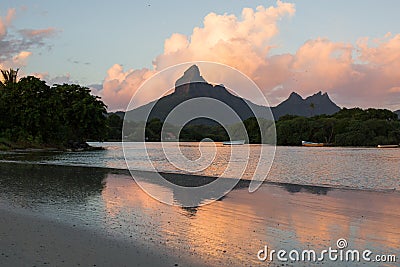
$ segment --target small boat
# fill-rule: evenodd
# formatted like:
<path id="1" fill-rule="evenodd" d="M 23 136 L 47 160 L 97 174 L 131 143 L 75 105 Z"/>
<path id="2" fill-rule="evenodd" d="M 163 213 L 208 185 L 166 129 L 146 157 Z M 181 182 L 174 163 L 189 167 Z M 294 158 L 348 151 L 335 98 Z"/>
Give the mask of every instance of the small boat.
<path id="1" fill-rule="evenodd" d="M 224 140 L 223 145 L 243 145 L 245 142 L 245 140 L 235 140 L 233 141 L 225 141 Z"/>
<path id="2" fill-rule="evenodd" d="M 400 146 L 398 145 L 379 145 L 376 147 L 381 148 L 397 148 Z"/>
<path id="3" fill-rule="evenodd" d="M 302 146 L 311 147 L 322 147 L 326 145 L 323 143 L 317 143 L 305 141 L 302 141 Z"/>

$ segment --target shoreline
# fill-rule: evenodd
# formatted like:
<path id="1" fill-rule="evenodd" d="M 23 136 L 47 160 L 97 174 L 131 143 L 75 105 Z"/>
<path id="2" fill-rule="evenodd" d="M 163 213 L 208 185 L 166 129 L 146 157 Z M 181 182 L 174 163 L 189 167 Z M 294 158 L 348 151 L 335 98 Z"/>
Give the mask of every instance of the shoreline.
<path id="1" fill-rule="evenodd" d="M 218 179 L 234 179 L 239 180 L 235 188 L 240 187 L 247 187 L 252 180 L 223 177 L 204 176 L 198 175 L 178 173 L 168 172 L 157 172 L 169 181 L 178 185 L 185 186 L 199 186 L 207 184 Z M 68 165 L 56 164 L 15 161 L 0 161 L 0 165 L 5 164 L 17 164 L 31 166 L 45 166 L 57 168 L 82 168 L 87 170 L 92 169 L 106 173 L 130 176 L 134 180 L 131 174 L 143 176 L 147 176 L 156 173 L 152 171 L 140 170 L 132 170 L 116 168 L 84 165 Z M 344 186 L 316 185 L 310 184 L 290 183 L 269 181 L 266 179 L 262 184 L 284 187 L 285 186 L 290 186 L 299 187 L 306 190 L 308 189 L 335 190 L 362 191 L 367 192 L 391 192 L 400 193 L 400 191 L 395 188 L 381 189 L 363 188 L 359 188 Z"/>
<path id="2" fill-rule="evenodd" d="M 104 147 L 92 146 L 89 145 L 90 142 L 79 143 L 77 142 L 66 145 L 62 144 L 32 144 L 27 141 L 18 143 L 19 142 L 12 142 L 0 137 L 0 152 L 9 152 L 13 153 L 24 152 L 34 152 L 32 153 L 39 152 L 80 152 L 93 151 L 104 150 Z"/>
<path id="3" fill-rule="evenodd" d="M 289 249 L 309 247 L 318 250 L 334 245 L 339 238 L 345 238 L 352 248 L 373 249 L 374 253 L 392 253 L 400 256 L 398 227 L 400 195 L 396 192 L 373 192 L 292 185 L 264 184 L 254 193 L 249 193 L 246 187 L 249 181 L 243 181 L 225 197 L 207 205 L 190 208 L 185 208 L 163 204 L 148 195 L 132 180 L 127 169 L 113 172 L 108 169 L 49 165 L 21 165 L 9 164 L 0 167 L 0 181 L 2 185 L 0 197 L 0 261 L 3 266 L 24 266 L 28 265 L 45 266 L 148 266 L 238 266 L 250 265 L 255 266 L 268 264 L 257 260 L 256 253 L 267 244 L 272 249 Z M 164 188 L 159 188 L 178 202 L 187 199 L 187 195 Z M 191 180 L 188 175 L 172 175 L 172 177 Z M 346 262 L 338 265 L 346 267 Z"/>
<path id="4" fill-rule="evenodd" d="M 11 144 L 11 143 L 0 142 L 1 148 L 0 146 L 0 151 L 7 152 L 60 152 L 82 152 L 102 150 L 107 148 L 100 146 L 91 146 L 90 144 L 88 148 L 81 148 L 59 147 L 52 145 L 44 144 L 40 144 L 36 146 L 27 146 Z M 343 146 L 329 145 L 325 145 L 321 147 L 324 148 L 358 148 L 362 149 L 371 148 L 383 148 L 385 147 L 373 146 Z M 90 141 L 86 142 L 87 144 L 92 143 L 122 143 L 122 140 L 111 140 L 113 141 L 94 142 Z M 281 145 L 275 144 L 276 147 L 304 147 L 311 148 L 300 144 L 298 145 Z M 163 141 L 172 143 L 176 142 L 183 143 L 198 143 L 201 141 Z M 269 145 L 271 144 L 255 143 L 246 143 L 246 145 Z M 146 143 L 162 143 L 162 141 L 157 142 L 152 141 Z M 398 147 L 390 147 L 393 148 L 400 148 L 400 144 L 390 144 L 393 145 L 398 145 Z M 142 143 L 135 141 L 127 141 L 125 142 Z M 222 145 L 222 141 L 217 142 Z"/>
<path id="5" fill-rule="evenodd" d="M 138 243 L 134 240 L 130 241 L 108 237 L 98 231 L 93 229 L 83 228 L 78 225 L 69 225 L 32 214 L 25 214 L 8 209 L 0 206 L 0 258 L 1 266 L 122 266 L 206 266 L 199 263 L 192 259 L 173 255 L 167 251 L 162 251 L 149 246 L 144 246 Z"/>

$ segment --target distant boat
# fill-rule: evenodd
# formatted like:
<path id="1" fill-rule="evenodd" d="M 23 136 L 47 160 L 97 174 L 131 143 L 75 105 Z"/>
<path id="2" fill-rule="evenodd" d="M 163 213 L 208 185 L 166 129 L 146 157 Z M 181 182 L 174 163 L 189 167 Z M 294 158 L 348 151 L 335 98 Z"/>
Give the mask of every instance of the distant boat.
<path id="1" fill-rule="evenodd" d="M 322 147 L 326 145 L 323 143 L 317 143 L 305 141 L 302 141 L 302 146 L 311 147 Z"/>
<path id="2" fill-rule="evenodd" d="M 379 145 L 376 147 L 381 148 L 397 148 L 400 146 L 398 145 Z"/>
<path id="3" fill-rule="evenodd" d="M 245 140 L 236 140 L 234 141 L 225 141 L 224 140 L 223 145 L 243 145 L 245 142 Z"/>

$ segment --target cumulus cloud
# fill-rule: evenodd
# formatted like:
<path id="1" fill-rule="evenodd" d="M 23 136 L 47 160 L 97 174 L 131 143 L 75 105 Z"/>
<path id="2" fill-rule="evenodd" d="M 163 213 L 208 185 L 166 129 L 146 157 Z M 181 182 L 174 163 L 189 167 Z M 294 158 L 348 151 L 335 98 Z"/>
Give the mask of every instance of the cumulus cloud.
<path id="1" fill-rule="evenodd" d="M 110 68 L 104 81 L 102 90 L 97 90 L 97 94 L 101 95 L 111 109 L 125 108 L 131 97 L 145 80 L 153 74 L 170 66 L 184 62 L 201 60 L 218 62 L 229 65 L 243 71 L 251 77 L 260 66 L 265 64 L 265 58 L 271 48 L 269 42 L 278 32 L 277 21 L 286 16 L 291 16 L 296 12 L 293 4 L 278 1 L 276 6 L 267 7 L 260 6 L 255 9 L 244 8 L 240 17 L 229 14 L 220 15 L 213 13 L 208 14 L 203 21 L 203 27 L 194 28 L 192 34 L 188 36 L 177 33 L 172 34 L 170 38 L 166 39 L 164 45 L 164 53 L 156 57 L 153 63 L 154 69 L 129 70 L 124 72 L 121 66 L 115 65 Z M 144 103 L 154 97 L 149 95 L 148 99 L 143 99 Z"/>
<path id="2" fill-rule="evenodd" d="M 144 81 L 151 77 L 155 72 L 154 70 L 150 70 L 145 68 L 138 70 L 132 70 L 132 69 L 125 71 L 121 65 L 115 64 L 107 71 L 107 75 L 101 87 L 96 86 L 92 86 L 91 89 L 93 93 L 102 97 L 102 98 L 108 106 L 110 110 L 125 110 L 130 100 L 134 93 Z M 142 103 L 146 103 L 154 99 L 149 94 L 147 98 L 143 99 Z"/>
<path id="3" fill-rule="evenodd" d="M 240 70 L 244 71 L 247 75 L 252 76 L 258 67 L 265 63 L 265 58 L 271 48 L 270 40 L 279 33 L 277 22 L 284 17 L 294 15 L 295 9 L 293 4 L 278 1 L 276 7 L 272 6 L 267 8 L 259 6 L 254 10 L 250 8 L 244 8 L 239 18 L 234 15 L 225 14 L 221 15 L 213 13 L 208 14 L 203 21 L 203 27 L 195 27 L 191 35 L 187 36 L 179 34 L 174 34 L 164 42 L 164 54 L 157 56 L 153 63 L 156 70 L 161 70 L 169 66 L 184 62 L 201 60 L 206 61 L 213 61 L 229 65 Z"/>
<path id="4" fill-rule="evenodd" d="M 16 9 L 9 9 L 4 17 L 0 17 L 0 68 L 18 68 L 26 65 L 29 57 L 32 53 L 31 51 L 33 48 L 46 46 L 46 40 L 51 37 L 57 32 L 55 28 L 37 29 L 23 29 L 17 30 L 9 29 L 16 14 Z"/>
<path id="5" fill-rule="evenodd" d="M 157 56 L 153 62 L 153 69 L 128 70 L 124 71 L 121 65 L 115 65 L 110 68 L 101 89 L 93 91 L 101 95 L 111 110 L 124 109 L 140 85 L 150 76 L 172 65 L 190 61 L 211 61 L 226 64 L 239 70 L 253 79 L 267 97 L 271 105 L 275 105 L 286 98 L 293 90 L 305 96 L 321 90 L 329 93 L 335 102 L 342 106 L 385 107 L 392 105 L 393 109 L 400 108 L 400 55 L 400 34 L 387 33 L 381 38 L 371 39 L 362 36 L 355 44 L 333 41 L 321 37 L 305 41 L 294 54 L 273 54 L 274 45 L 273 38 L 279 34 L 278 21 L 296 14 L 294 4 L 277 1 L 275 6 L 267 7 L 260 6 L 255 9 L 244 8 L 240 16 L 229 14 L 222 15 L 211 13 L 205 16 L 202 27 L 195 27 L 189 37 L 176 32 L 164 41 L 164 53 Z M 143 104 L 151 100 L 154 96 L 143 97 Z M 257 98 L 253 98 L 253 102 L 258 103 Z M 205 79 L 211 79 L 204 73 Z"/>
<path id="6" fill-rule="evenodd" d="M 325 38 L 319 38 L 305 42 L 294 54 L 281 55 L 265 58 L 268 68 L 262 67 L 257 72 L 265 74 L 254 78 L 265 94 L 276 103 L 282 100 L 292 91 L 296 91 L 304 95 L 308 95 L 320 90 L 329 92 L 336 102 L 340 105 L 350 107 L 358 106 L 365 107 L 386 107 L 400 108 L 400 95 L 397 90 L 400 86 L 400 44 L 400 34 L 396 35 L 386 34 L 382 39 L 374 39 L 371 43 L 369 38 L 360 38 L 356 44 L 333 42 Z M 393 97 L 397 97 L 397 107 Z"/>

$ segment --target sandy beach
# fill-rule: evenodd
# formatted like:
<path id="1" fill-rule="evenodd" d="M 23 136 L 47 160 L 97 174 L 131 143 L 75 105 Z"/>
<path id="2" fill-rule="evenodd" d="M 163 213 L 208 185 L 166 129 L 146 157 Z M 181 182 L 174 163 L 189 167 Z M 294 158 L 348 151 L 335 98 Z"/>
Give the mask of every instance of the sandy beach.
<path id="1" fill-rule="evenodd" d="M 195 259 L 189 260 L 182 257 L 169 254 L 151 247 L 141 246 L 134 241 L 118 240 L 106 237 L 100 233 L 77 225 L 70 225 L 38 217 L 41 215 L 26 214 L 20 213 L 2 208 L 0 211 L 0 265 L 5 267 L 8 266 L 206 266 L 203 264 L 199 264 Z"/>
<path id="2" fill-rule="evenodd" d="M 376 191 L 341 189 L 305 185 L 267 183 L 254 193 L 249 193 L 245 182 L 233 190 L 225 197 L 208 205 L 191 208 L 181 208 L 160 203 L 143 192 L 126 172 L 97 168 L 1 163 L 0 176 L 0 266 L 282 266 L 307 266 L 314 265 L 332 266 L 332 262 L 297 262 L 259 261 L 256 253 L 267 245 L 272 249 L 299 249 L 312 248 L 318 251 L 335 246 L 338 239 L 345 238 L 349 248 L 362 250 L 369 249 L 376 254 L 391 254 L 400 255 L 400 232 L 398 224 L 400 220 L 400 194 L 395 190 Z M 376 264 L 361 262 L 335 262 L 334 266 L 395 266 L 399 263 Z M 185 196 L 153 184 L 157 188 L 178 202 Z M 168 179 L 179 182 L 198 178 L 183 175 L 170 174 Z M 147 176 L 145 172 L 136 175 Z"/>

